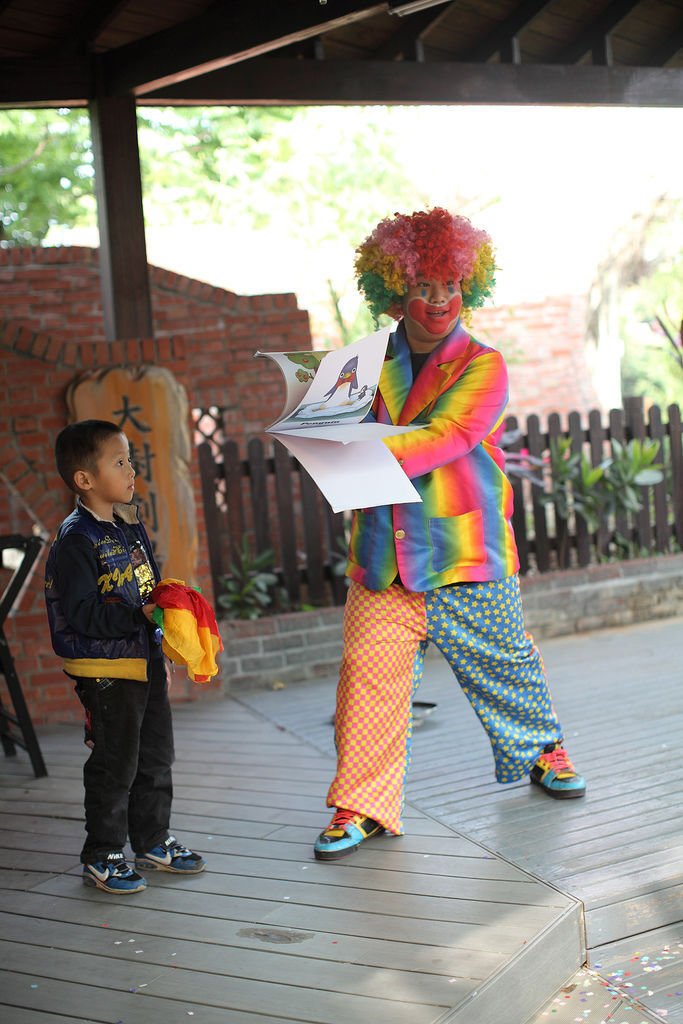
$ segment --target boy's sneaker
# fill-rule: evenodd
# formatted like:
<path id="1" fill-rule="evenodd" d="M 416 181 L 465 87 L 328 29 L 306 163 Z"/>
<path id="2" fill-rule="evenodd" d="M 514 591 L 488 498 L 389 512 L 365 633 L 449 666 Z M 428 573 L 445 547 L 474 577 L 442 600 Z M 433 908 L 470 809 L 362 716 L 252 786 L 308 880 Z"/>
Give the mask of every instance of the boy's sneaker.
<path id="1" fill-rule="evenodd" d="M 584 778 L 577 773 L 568 755 L 561 742 L 556 742 L 546 746 L 534 765 L 530 774 L 530 782 L 540 786 L 550 796 L 557 799 L 567 799 L 583 797 L 586 790 L 586 784 Z"/>
<path id="2" fill-rule="evenodd" d="M 338 859 L 355 851 L 363 841 L 384 832 L 384 828 L 372 819 L 353 811 L 342 809 L 337 809 L 329 825 L 318 837 L 314 845 L 314 852 L 316 859 L 325 860 L 331 860 Z"/>
<path id="3" fill-rule="evenodd" d="M 144 890 L 147 884 L 145 879 L 128 865 L 123 854 L 109 854 L 105 860 L 83 864 L 83 883 L 109 893 L 124 894 L 134 893 Z"/>
<path id="4" fill-rule="evenodd" d="M 201 873 L 205 868 L 206 864 L 202 857 L 181 845 L 174 836 L 169 836 L 165 841 L 143 855 L 136 856 L 135 861 L 136 867 L 148 870 L 156 870 L 177 873 L 188 874 Z"/>

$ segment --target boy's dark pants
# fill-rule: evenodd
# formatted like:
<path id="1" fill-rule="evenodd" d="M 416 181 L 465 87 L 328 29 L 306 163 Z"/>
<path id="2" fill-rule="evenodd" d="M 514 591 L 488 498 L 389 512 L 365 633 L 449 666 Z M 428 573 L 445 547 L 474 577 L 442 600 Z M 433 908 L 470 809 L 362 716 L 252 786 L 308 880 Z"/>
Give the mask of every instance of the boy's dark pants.
<path id="1" fill-rule="evenodd" d="M 82 864 L 104 860 L 108 854 L 122 851 L 128 836 L 135 854 L 144 854 L 168 837 L 172 796 L 172 766 L 174 755 L 171 712 L 163 656 L 150 659 L 148 670 L 149 682 L 121 679 L 76 679 L 76 691 L 88 715 L 93 748 L 84 768 L 86 840 L 81 855 Z"/>

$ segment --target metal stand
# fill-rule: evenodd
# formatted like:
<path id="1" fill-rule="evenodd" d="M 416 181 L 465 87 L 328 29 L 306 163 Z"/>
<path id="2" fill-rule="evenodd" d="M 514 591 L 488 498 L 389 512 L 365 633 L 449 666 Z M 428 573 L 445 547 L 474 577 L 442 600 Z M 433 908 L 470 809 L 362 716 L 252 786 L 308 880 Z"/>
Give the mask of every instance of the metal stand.
<path id="1" fill-rule="evenodd" d="M 24 552 L 22 560 L 15 570 L 0 600 L 0 670 L 4 674 L 7 687 L 15 713 L 3 707 L 0 699 L 0 741 L 6 756 L 16 756 L 16 745 L 27 751 L 36 777 L 42 777 L 48 774 L 21 687 L 4 629 L 4 623 L 21 597 L 24 589 L 30 579 L 44 542 L 40 536 L 7 535 L 0 537 L 0 551 L 10 548 Z"/>

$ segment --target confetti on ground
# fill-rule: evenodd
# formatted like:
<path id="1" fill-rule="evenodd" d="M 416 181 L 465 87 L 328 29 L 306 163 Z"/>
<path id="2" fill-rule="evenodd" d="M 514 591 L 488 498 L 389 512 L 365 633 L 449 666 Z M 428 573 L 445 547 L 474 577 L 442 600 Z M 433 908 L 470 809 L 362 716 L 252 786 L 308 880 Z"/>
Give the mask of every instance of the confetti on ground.
<path id="1" fill-rule="evenodd" d="M 532 1024 L 551 1024 L 556 1021 L 560 1024 L 628 1024 L 652 1024 L 656 1019 L 674 1024 L 683 1024 L 680 1018 L 673 1018 L 670 1011 L 646 1006 L 642 1003 L 634 1002 L 634 984 L 623 979 L 633 974 L 630 970 L 616 969 L 606 976 L 598 975 L 593 968 L 579 970 L 570 983 L 564 986 L 534 1020 Z M 654 993 L 644 985 L 644 989 L 651 997 Z M 640 989 L 636 998 L 643 999 Z M 607 994 L 609 1001 L 604 1001 Z M 648 1013 L 647 1019 L 642 1015 Z"/>

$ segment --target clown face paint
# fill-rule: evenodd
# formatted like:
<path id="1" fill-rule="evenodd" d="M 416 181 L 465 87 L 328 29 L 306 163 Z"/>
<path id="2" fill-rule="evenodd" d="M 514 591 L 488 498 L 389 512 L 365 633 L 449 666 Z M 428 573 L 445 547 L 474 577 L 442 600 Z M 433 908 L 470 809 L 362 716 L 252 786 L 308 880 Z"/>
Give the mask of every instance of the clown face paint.
<path id="1" fill-rule="evenodd" d="M 462 308 L 462 296 L 459 283 L 452 280 L 443 282 L 432 279 L 425 279 L 408 288 L 403 303 L 406 333 L 412 349 L 417 352 L 429 351 L 452 331 L 456 324 Z"/>

